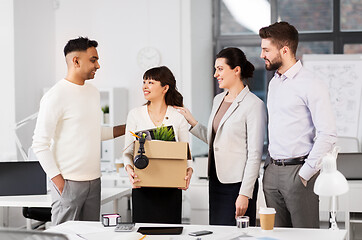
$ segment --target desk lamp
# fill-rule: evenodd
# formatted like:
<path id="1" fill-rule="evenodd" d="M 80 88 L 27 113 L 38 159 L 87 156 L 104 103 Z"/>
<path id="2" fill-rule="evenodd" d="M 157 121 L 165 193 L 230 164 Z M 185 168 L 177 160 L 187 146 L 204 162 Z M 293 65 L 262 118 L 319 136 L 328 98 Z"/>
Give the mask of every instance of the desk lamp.
<path id="1" fill-rule="evenodd" d="M 323 157 L 322 162 L 322 169 L 320 174 L 317 178 L 314 187 L 314 191 L 317 195 L 331 197 L 332 199 L 332 204 L 330 212 L 330 221 L 331 225 L 330 229 L 334 230 L 338 230 L 336 219 L 336 197 L 343 194 L 347 193 L 349 189 L 349 186 L 346 179 L 342 173 L 337 170 L 337 166 L 336 159 L 339 151 L 339 147 L 335 147 L 332 152 L 333 153 L 328 153 Z"/>
<path id="2" fill-rule="evenodd" d="M 16 123 L 14 127 L 15 137 L 15 139 L 16 145 L 19 150 L 21 155 L 22 155 L 23 159 L 24 160 L 28 160 L 28 156 L 29 157 L 26 152 L 22 145 L 18 135 L 17 136 L 16 130 L 20 128 L 25 125 L 32 120 L 36 119 L 38 115 L 38 112 L 37 112 Z"/>

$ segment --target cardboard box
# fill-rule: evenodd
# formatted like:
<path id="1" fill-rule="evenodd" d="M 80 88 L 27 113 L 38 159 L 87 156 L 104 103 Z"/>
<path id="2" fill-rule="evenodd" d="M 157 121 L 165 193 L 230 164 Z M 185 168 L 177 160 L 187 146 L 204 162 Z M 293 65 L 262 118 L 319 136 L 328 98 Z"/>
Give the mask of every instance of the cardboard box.
<path id="1" fill-rule="evenodd" d="M 186 177 L 187 162 L 191 157 L 189 146 L 187 142 L 181 142 L 159 141 L 154 140 L 145 142 L 145 154 L 149 159 L 149 165 L 144 169 L 137 169 L 135 166 L 135 173 L 141 181 L 135 184 L 136 186 L 147 187 L 160 187 L 181 188 L 186 186 L 185 175 Z M 134 150 L 134 156 L 138 155 L 139 146 L 139 142 L 136 140 Z"/>

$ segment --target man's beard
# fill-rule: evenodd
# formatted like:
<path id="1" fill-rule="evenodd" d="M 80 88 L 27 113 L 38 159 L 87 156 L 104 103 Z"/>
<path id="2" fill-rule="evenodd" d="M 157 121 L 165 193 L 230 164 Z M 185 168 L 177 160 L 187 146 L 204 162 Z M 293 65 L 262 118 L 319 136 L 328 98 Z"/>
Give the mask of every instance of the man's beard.
<path id="1" fill-rule="evenodd" d="M 270 60 L 266 59 L 270 64 L 271 65 L 266 65 L 265 63 L 265 66 L 266 70 L 270 71 L 274 71 L 279 69 L 282 65 L 282 61 L 280 56 L 278 56 L 275 60 L 275 62 L 271 62 Z"/>

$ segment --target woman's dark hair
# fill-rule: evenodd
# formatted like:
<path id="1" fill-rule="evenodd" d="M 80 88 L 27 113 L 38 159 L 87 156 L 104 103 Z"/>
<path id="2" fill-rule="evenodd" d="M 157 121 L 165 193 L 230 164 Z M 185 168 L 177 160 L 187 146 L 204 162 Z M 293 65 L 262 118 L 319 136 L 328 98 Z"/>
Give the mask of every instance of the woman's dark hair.
<path id="1" fill-rule="evenodd" d="M 175 77 L 174 76 L 170 69 L 165 66 L 161 66 L 159 67 L 155 67 L 148 70 L 144 73 L 143 78 L 145 80 L 155 80 L 160 82 L 162 87 L 167 85 L 170 87 L 169 88 L 165 95 L 165 101 L 167 105 L 174 106 L 183 107 L 183 97 L 177 90 Z M 145 104 L 149 105 L 150 103 L 149 101 Z"/>
<path id="2" fill-rule="evenodd" d="M 238 66 L 241 68 L 241 80 L 248 79 L 252 77 L 253 77 L 253 73 L 255 69 L 255 68 L 252 63 L 251 63 L 247 60 L 245 55 L 243 51 L 238 48 L 231 47 L 221 50 L 216 56 L 216 58 L 222 58 L 226 59 L 226 64 L 230 66 L 231 70 Z"/>

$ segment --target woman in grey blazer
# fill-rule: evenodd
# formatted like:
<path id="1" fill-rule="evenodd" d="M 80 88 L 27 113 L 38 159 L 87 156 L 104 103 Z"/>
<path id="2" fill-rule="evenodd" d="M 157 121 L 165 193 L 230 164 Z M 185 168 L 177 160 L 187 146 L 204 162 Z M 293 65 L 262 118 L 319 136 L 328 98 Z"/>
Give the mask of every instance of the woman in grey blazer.
<path id="1" fill-rule="evenodd" d="M 256 205 L 256 200 L 258 188 L 258 177 L 263 149 L 266 121 L 266 110 L 263 101 L 251 92 L 245 82 L 253 76 L 254 67 L 246 58 L 244 53 L 239 48 L 227 48 L 219 52 L 215 61 L 215 72 L 214 76 L 217 80 L 220 88 L 227 90 L 215 96 L 212 109 L 207 128 L 195 120 L 188 108 L 176 107 L 185 118 L 191 126 L 190 132 L 197 137 L 209 144 L 209 212 L 209 223 L 213 225 L 235 225 L 235 217 L 246 215 L 250 217 L 250 225 L 255 225 Z"/>

